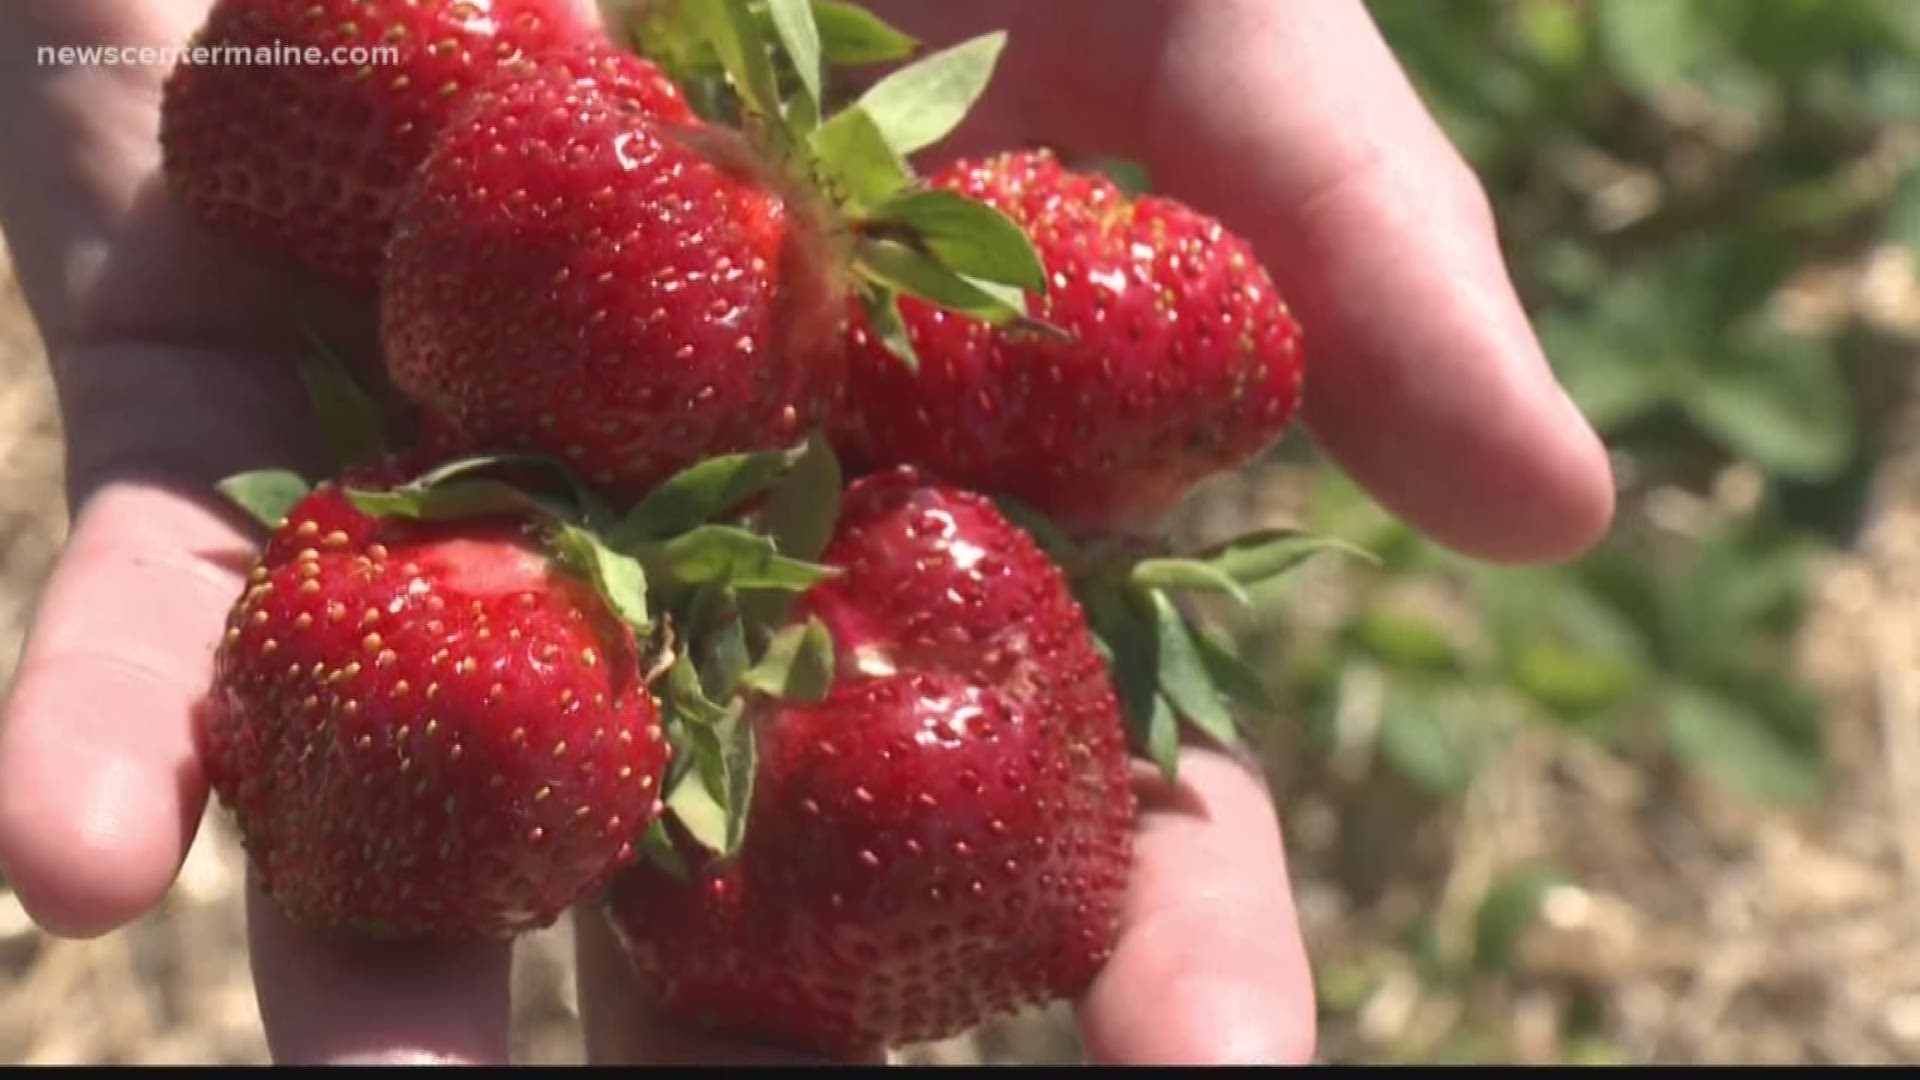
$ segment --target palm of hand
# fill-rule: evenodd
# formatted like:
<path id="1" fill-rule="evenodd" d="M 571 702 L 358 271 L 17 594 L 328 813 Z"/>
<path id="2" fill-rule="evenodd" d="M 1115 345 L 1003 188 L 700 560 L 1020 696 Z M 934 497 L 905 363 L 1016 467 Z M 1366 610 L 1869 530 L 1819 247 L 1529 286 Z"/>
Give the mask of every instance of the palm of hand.
<path id="1" fill-rule="evenodd" d="M 52 357 L 69 439 L 73 537 L 45 593 L 0 733 L 0 859 L 27 909 L 52 933 L 102 934 L 149 910 L 168 889 L 207 805 L 187 726 L 250 540 L 208 494 L 218 476 L 270 464 L 322 469 L 293 370 L 296 316 L 319 318 L 336 341 L 370 342 L 371 312 L 341 300 L 301 297 L 245 256 L 209 239 L 158 189 L 155 103 L 160 69 L 41 69 L 0 75 L 20 81 L 27 144 L 0 179 L 0 210 Z M 1283 28 L 1263 4 L 1106 2 L 1035 6 L 1000 0 L 968 5 L 896 0 L 885 13 L 936 41 L 999 26 L 1013 30 L 1004 83 L 952 152 L 1044 141 L 1135 154 L 1153 162 L 1160 182 L 1252 235 L 1321 342 L 1308 405 L 1321 442 L 1387 501 L 1443 539 L 1491 558 L 1554 557 L 1585 547 L 1604 525 L 1610 505 L 1597 446 L 1546 379 L 1504 276 L 1475 188 L 1400 85 L 1361 99 L 1347 134 L 1333 126 L 1347 63 L 1397 76 L 1357 5 L 1323 5 Z M 1313 1000 L 1270 797 L 1253 774 L 1215 752 L 1188 749 L 1179 791 L 1144 780 L 1138 863 L 1119 952 L 1077 1009 L 1090 1053 L 1106 1061 L 1304 1061 L 1313 1046 Z M 413 1057 L 505 1061 L 508 957 L 505 948 L 357 948 L 300 931 L 257 900 L 249 908 L 254 971 L 271 1048 L 279 1061 Z M 595 916 L 577 922 L 585 1027 L 595 1061 L 713 1060 L 757 1055 L 646 1023 Z M 55 6 L 15 38 L 40 43 L 178 44 L 198 21 L 196 5 L 97 0 Z M 1206 53 L 1242 35 L 1270 50 L 1217 63 Z M 1454 468 L 1436 479 L 1404 468 L 1439 449 Z M 1415 387 L 1413 365 L 1449 372 L 1449 383 Z M 1292 87 L 1289 104 L 1260 96 L 1262 86 Z M 1391 238 L 1392 267 L 1365 245 Z M 1369 316 L 1383 307 L 1403 315 L 1392 328 Z"/>

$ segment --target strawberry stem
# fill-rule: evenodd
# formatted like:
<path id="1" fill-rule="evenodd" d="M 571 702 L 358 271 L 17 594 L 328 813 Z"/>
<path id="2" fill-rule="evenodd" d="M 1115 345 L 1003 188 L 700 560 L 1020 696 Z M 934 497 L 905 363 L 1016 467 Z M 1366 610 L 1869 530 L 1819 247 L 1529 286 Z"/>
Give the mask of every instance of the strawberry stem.
<path id="1" fill-rule="evenodd" d="M 906 158 L 950 135 L 984 93 L 1007 41 L 1004 32 L 983 35 L 891 72 L 848 107 L 822 119 L 821 67 L 830 55 L 818 20 L 829 9 L 844 31 L 857 8 L 850 4 L 825 5 L 798 0 L 711 0 L 654 13 L 667 38 L 653 50 L 704 70 L 703 56 L 712 56 L 732 97 L 732 111 L 756 148 L 798 191 L 817 194 L 829 221 L 821 232 L 846 237 L 853 287 L 885 345 L 911 368 L 918 363 L 897 303 L 904 295 L 993 325 L 1058 336 L 1064 332 L 1028 317 L 1027 295 L 1045 296 L 1048 283 L 1038 255 L 1024 229 L 998 210 L 955 193 L 926 190 Z M 783 102 L 780 74 L 790 71 L 800 90 Z M 861 24 L 870 37 L 897 33 L 871 18 Z"/>

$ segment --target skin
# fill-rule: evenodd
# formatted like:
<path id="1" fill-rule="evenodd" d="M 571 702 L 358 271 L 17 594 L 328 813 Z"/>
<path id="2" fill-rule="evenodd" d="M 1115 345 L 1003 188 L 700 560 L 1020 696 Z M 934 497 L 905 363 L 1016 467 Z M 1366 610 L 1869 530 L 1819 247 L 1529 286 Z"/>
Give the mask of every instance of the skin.
<path id="1" fill-rule="evenodd" d="M 246 467 L 318 467 L 286 355 L 301 345 L 287 327 L 299 311 L 348 345 L 366 341 L 372 313 L 326 297 L 292 306 L 286 280 L 202 235 L 156 189 L 158 67 L 39 67 L 27 45 L 180 43 L 205 12 L 192 0 L 16 0 L 0 5 L 0 40 L 21 45 L 0 58 L 0 129 L 11 133 L 0 175 L 0 217 L 30 304 L 48 345 L 69 443 L 70 543 L 47 585 L 0 727 L 0 868 L 45 931 L 76 939 L 108 933 L 154 908 L 170 887 L 208 801 L 187 728 L 251 535 L 206 492 L 212 480 Z M 883 13 L 932 42 L 1001 27 L 1013 32 L 998 88 L 944 154 L 1037 142 L 1145 159 L 1161 188 L 1219 217 L 1253 240 L 1308 329 L 1307 425 L 1340 466 L 1416 527 L 1468 555 L 1509 564 L 1575 557 L 1602 537 L 1613 513 L 1613 490 L 1604 448 L 1555 383 L 1503 267 L 1485 194 L 1419 103 L 1358 0 L 1279 5 L 1260 0 L 891 1 Z M 1075 1008 L 1090 1056 L 1098 1062 L 1306 1062 L 1314 1052 L 1314 1000 L 1271 796 L 1254 772 L 1212 750 L 1191 747 L 1178 791 L 1144 778 L 1138 868 L 1116 957 Z M 504 948 L 362 947 L 296 930 L 255 898 L 248 907 L 253 966 L 270 1049 L 279 1062 L 507 1061 L 509 952 Z M 595 1061 L 777 1060 L 777 1056 L 648 1023 L 608 952 L 605 926 L 580 913 L 585 1036 Z"/>

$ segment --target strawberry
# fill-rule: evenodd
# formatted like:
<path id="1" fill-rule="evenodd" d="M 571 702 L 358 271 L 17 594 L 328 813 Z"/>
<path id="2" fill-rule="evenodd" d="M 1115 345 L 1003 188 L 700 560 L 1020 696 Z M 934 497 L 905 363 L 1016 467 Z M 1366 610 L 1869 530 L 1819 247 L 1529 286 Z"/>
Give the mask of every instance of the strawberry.
<path id="1" fill-rule="evenodd" d="M 226 234 L 288 257 L 354 289 L 371 292 L 400 191 L 437 131 L 468 93 L 495 70 L 585 39 L 593 32 L 570 0 L 217 0 L 191 44 L 208 49 L 246 51 L 177 66 L 164 86 L 160 131 L 165 175 L 174 193 L 202 220 Z M 685 108 L 677 89 L 657 74 L 647 81 L 650 105 L 668 112 Z M 230 57 L 260 57 L 244 64 Z"/>
<path id="2" fill-rule="evenodd" d="M 902 300 L 899 311 L 918 364 L 904 365 L 859 307 L 852 310 L 846 420 L 840 435 L 851 466 L 870 469 L 910 462 L 972 489 L 1019 499 L 1075 534 L 1147 531 L 1199 480 L 1245 462 L 1277 439 L 1296 412 L 1303 375 L 1299 328 L 1249 245 L 1209 218 L 1165 197 L 1129 198 L 1105 177 L 1069 171 L 1048 151 L 1022 151 L 954 163 L 928 179 L 935 188 L 958 192 L 1003 211 L 1027 230 L 1046 268 L 1049 288 L 1032 306 L 1032 318 L 1065 332 L 1065 336 L 1021 333 L 948 314 L 915 299 Z"/>
<path id="3" fill-rule="evenodd" d="M 523 451 L 559 458 L 616 501 L 630 504 L 694 459 L 791 445 L 832 420 L 842 386 L 844 312 L 849 301 L 878 304 L 902 292 L 1007 323 L 1021 312 L 991 287 L 1003 278 L 1043 284 L 1031 247 L 1002 213 L 943 194 L 917 190 L 903 155 L 958 118 L 981 87 L 992 56 L 978 44 L 921 61 L 944 68 L 878 87 L 880 103 L 818 120 L 818 54 L 792 98 L 781 98 L 775 49 L 759 21 L 768 11 L 738 0 L 675 6 L 661 37 L 708 34 L 721 42 L 732 97 L 699 75 L 697 99 L 727 103 L 739 120 L 664 115 L 634 93 L 649 62 L 625 54 L 585 75 L 563 56 L 496 76 L 440 133 L 399 206 L 381 290 L 381 331 L 392 381 L 464 452 Z M 947 97 L 917 114 L 916 97 L 932 91 Z M 810 18 L 808 5 L 781 5 L 788 18 Z M 876 115 L 905 130 L 896 147 Z"/>
<path id="4" fill-rule="evenodd" d="M 660 786 L 670 751 L 642 669 L 637 636 L 587 581 L 553 558 L 525 517 L 495 514 L 439 522 L 369 515 L 336 483 L 327 481 L 294 503 L 274 530 L 230 615 L 196 736 L 212 790 L 233 813 L 264 891 L 290 916 L 304 923 L 395 937 L 496 938 L 547 925 L 626 862 L 660 806 Z M 384 465 L 348 474 L 357 489 L 390 488 L 398 473 Z"/>
<path id="5" fill-rule="evenodd" d="M 472 449 L 527 449 L 562 456 L 594 485 L 632 503 L 665 477 L 707 454 L 793 444 L 824 415 L 833 386 L 835 318 L 811 210 L 758 165 L 738 134 L 726 128 L 662 118 L 644 99 L 646 60 L 612 53 L 590 72 L 562 57 L 487 84 L 439 137 L 400 206 L 382 293 L 382 332 L 394 385 Z"/>
<path id="6" fill-rule="evenodd" d="M 1058 568 L 985 499 L 903 469 L 863 478 L 849 489 L 823 562 L 842 572 L 801 595 L 792 615 L 830 630 L 838 674 L 823 701 L 756 701 L 749 707 L 759 756 L 744 838 L 731 859 L 705 854 L 674 819 L 675 851 L 692 865 L 684 878 L 645 859 L 616 878 L 607 895 L 611 920 L 643 984 L 670 1018 L 810 1053 L 849 1055 L 956 1034 L 1000 1012 L 1081 993 L 1110 953 L 1131 855 L 1132 797 L 1124 732 L 1102 660 Z"/>

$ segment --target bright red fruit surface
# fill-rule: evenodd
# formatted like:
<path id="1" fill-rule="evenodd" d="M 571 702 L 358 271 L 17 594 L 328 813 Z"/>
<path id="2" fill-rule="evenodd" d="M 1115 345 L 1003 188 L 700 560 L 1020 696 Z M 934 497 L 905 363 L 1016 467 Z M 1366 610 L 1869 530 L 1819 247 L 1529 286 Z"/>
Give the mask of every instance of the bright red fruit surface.
<path id="1" fill-rule="evenodd" d="M 818 704 L 766 706 L 757 718 L 761 762 L 745 842 L 733 864 L 705 863 L 685 886 L 645 862 L 617 878 L 610 895 L 613 918 L 645 985 L 683 1022 L 817 1053 L 846 1055 L 959 1033 L 997 1013 L 1081 992 L 1111 951 L 1130 861 L 1134 804 L 1121 719 L 1105 667 L 1059 571 L 985 500 L 900 469 L 868 478 L 850 489 L 826 562 L 845 572 L 802 597 L 799 616 L 818 615 L 836 635 L 839 674 L 830 697 Z"/>
<path id="2" fill-rule="evenodd" d="M 948 166 L 929 182 L 994 206 L 1026 227 L 1048 273 L 1049 293 L 1029 313 L 1073 335 L 1069 342 L 1005 330 L 910 299 L 901 306 L 920 363 L 916 374 L 889 352 L 855 309 L 850 336 L 849 405 L 844 435 L 849 459 L 870 468 L 912 463 L 971 489 L 1019 498 L 1078 533 L 1149 530 L 1199 479 L 1244 463 L 1280 436 L 1298 408 L 1303 365 L 1299 328 L 1248 244 L 1205 216 L 1163 197 L 1130 198 L 1102 176 L 1072 172 L 1046 152 L 1017 152 Z"/>
<path id="3" fill-rule="evenodd" d="M 172 72 L 164 93 L 160 134 L 166 175 L 172 188 L 197 217 L 222 231 L 291 258 L 352 287 L 372 291 L 399 194 L 437 131 L 470 91 L 502 66 L 584 40 L 590 32 L 571 0 L 218 0 L 192 44 L 207 50 L 205 62 L 183 62 Z M 679 94 L 663 81 L 660 93 L 677 101 Z"/>
<path id="4" fill-rule="evenodd" d="M 737 132 L 691 120 L 672 123 L 632 88 L 645 85 L 645 62 L 620 54 L 589 73 L 562 61 L 489 84 L 442 134 L 400 210 L 383 288 L 383 335 L 393 382 L 469 449 L 535 451 L 563 458 L 591 482 L 623 502 L 635 501 L 664 478 L 709 455 L 794 444 L 828 413 L 839 386 L 836 338 L 841 314 L 815 214 L 784 192 Z"/>
<path id="5" fill-rule="evenodd" d="M 633 857 L 633 842 L 655 815 L 668 752 L 655 703 L 644 684 L 633 635 L 582 582 L 556 568 L 516 521 L 492 519 L 430 525 L 364 516 L 335 485 L 322 485 L 291 513 L 272 538 L 229 617 L 197 733 L 204 767 L 221 802 L 234 811 L 249 856 L 266 892 L 296 920 L 378 934 L 443 937 L 500 937 L 546 925 Z"/>

